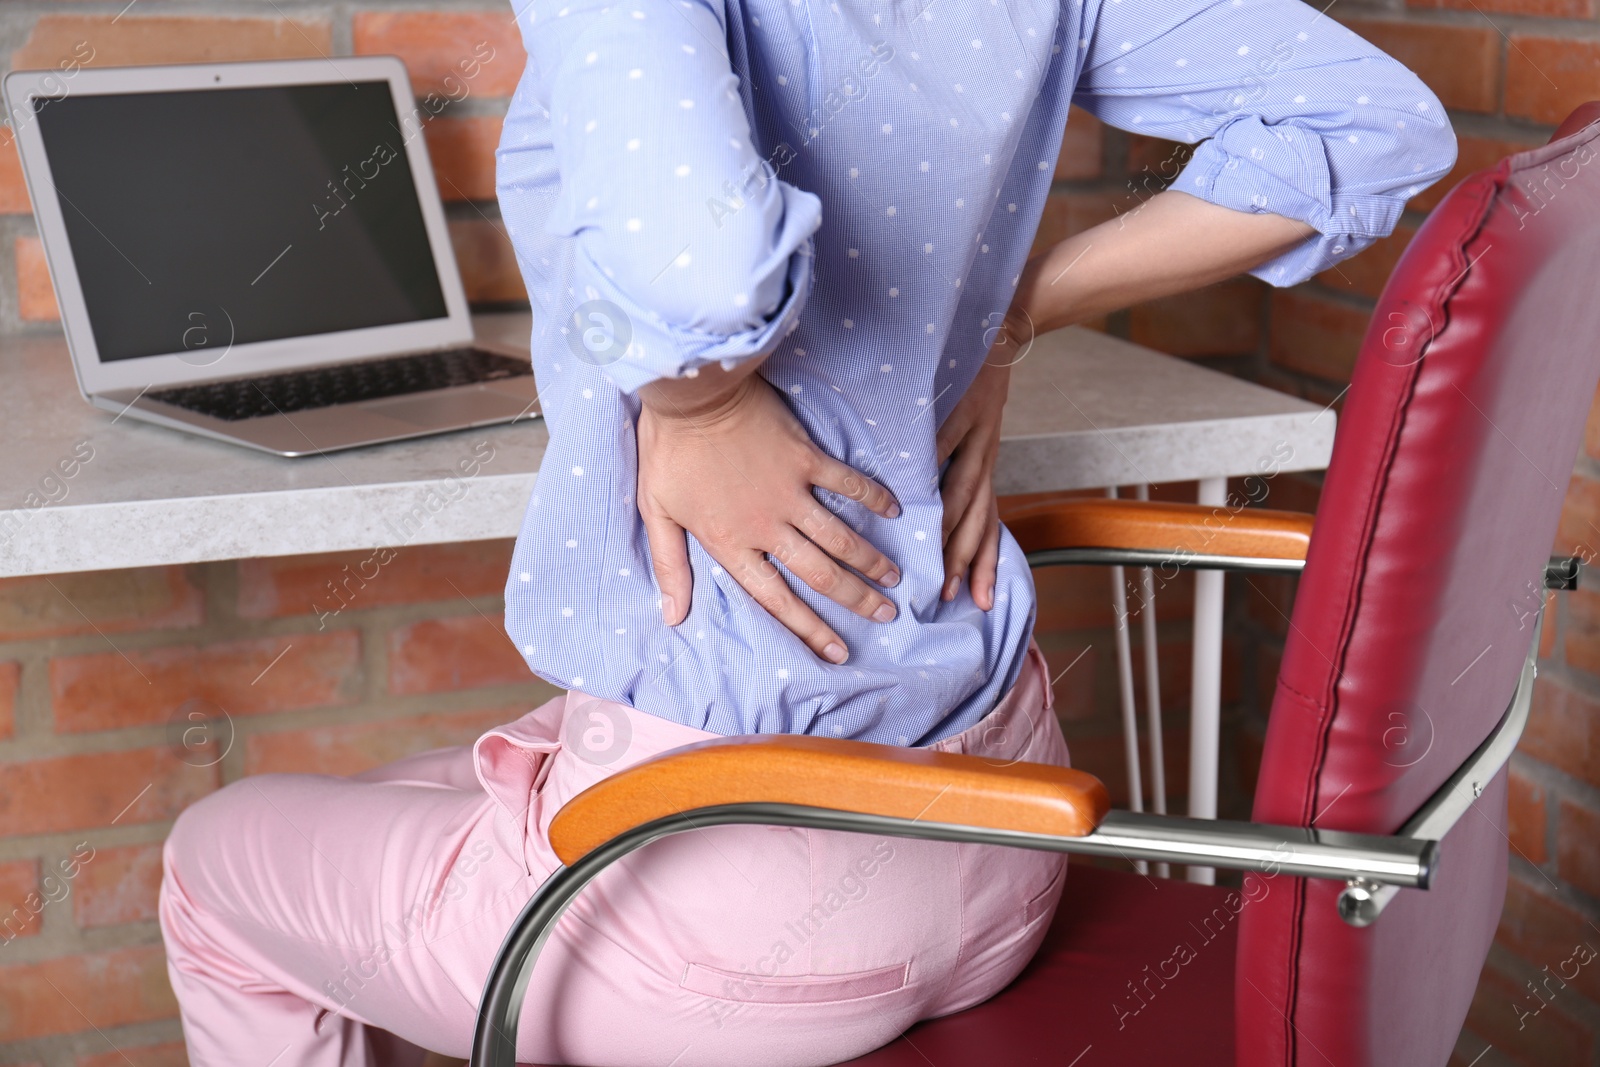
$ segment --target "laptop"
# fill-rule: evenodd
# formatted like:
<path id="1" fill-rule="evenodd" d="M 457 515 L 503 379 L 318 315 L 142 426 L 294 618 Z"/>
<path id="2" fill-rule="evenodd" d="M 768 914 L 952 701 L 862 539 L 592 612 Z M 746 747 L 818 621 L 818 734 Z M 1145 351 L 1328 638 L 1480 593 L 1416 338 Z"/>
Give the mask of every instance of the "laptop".
<path id="1" fill-rule="evenodd" d="M 300 456 L 508 421 L 537 414 L 537 393 L 527 354 L 476 341 L 423 133 L 433 114 L 415 104 L 404 65 L 393 56 L 12 73 L 2 83 L 80 391 L 97 408 L 286 456 Z"/>

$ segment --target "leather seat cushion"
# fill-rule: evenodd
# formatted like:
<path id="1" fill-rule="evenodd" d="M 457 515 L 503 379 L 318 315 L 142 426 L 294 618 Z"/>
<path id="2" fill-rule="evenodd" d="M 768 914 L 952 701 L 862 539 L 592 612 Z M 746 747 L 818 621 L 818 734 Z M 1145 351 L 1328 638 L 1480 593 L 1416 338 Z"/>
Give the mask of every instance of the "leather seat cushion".
<path id="1" fill-rule="evenodd" d="M 1193 1067 L 1234 1067 L 1234 973 L 1238 912 L 1244 901 L 1237 891 L 1072 863 L 1052 926 L 1037 955 L 1013 983 L 993 999 L 966 1011 L 920 1023 L 890 1045 L 850 1062 L 853 1067 L 984 1067 L 991 1064 L 1099 1067 L 1143 1067 L 1170 1063 Z"/>

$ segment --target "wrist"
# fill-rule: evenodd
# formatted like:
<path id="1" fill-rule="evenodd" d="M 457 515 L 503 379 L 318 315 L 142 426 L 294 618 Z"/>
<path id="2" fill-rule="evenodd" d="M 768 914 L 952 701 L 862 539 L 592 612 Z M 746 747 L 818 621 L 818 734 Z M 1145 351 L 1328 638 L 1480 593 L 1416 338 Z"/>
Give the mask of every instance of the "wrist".
<path id="1" fill-rule="evenodd" d="M 725 371 L 718 365 L 714 365 L 692 378 L 664 379 L 649 384 L 640 391 L 641 401 L 654 417 L 667 423 L 694 423 L 701 426 L 719 421 L 740 407 L 748 398 L 758 383 L 756 375 L 742 366 L 731 372 Z"/>

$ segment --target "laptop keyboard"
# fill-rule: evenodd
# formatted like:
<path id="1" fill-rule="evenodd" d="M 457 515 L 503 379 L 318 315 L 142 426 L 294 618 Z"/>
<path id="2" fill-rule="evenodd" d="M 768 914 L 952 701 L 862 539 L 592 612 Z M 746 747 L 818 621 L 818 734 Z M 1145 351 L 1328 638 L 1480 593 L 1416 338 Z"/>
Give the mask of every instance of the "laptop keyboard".
<path id="1" fill-rule="evenodd" d="M 146 394 L 156 400 L 225 421 L 232 421 L 487 382 L 532 374 L 531 363 L 470 347 L 199 385 L 178 387 Z"/>

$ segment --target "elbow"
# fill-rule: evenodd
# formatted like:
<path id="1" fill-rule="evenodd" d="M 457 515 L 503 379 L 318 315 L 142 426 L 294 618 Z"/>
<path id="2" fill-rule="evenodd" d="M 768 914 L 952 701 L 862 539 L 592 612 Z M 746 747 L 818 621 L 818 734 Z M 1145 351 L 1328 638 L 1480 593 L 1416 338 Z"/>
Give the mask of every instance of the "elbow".
<path id="1" fill-rule="evenodd" d="M 1444 107 L 1435 95 L 1418 81 L 1419 103 L 1426 105 L 1426 111 L 1418 110 L 1423 120 L 1415 124 L 1411 152 L 1423 167 L 1416 175 L 1428 174 L 1430 182 L 1448 173 L 1454 166 L 1458 157 L 1458 140 Z"/>
<path id="2" fill-rule="evenodd" d="M 658 316 L 661 322 L 679 331 L 725 339 L 758 329 L 782 306 L 791 252 L 779 245 L 770 229 L 747 207 L 750 218 L 726 218 L 724 227 L 699 231 L 654 278 L 632 278 L 629 288 L 642 307 Z"/>
<path id="3" fill-rule="evenodd" d="M 1401 99 L 1409 102 L 1409 107 L 1396 103 L 1393 124 L 1396 137 L 1397 157 L 1401 162 L 1392 177 L 1392 186 L 1403 199 L 1409 199 L 1450 172 L 1458 158 L 1458 141 L 1444 107 L 1436 95 L 1418 78 L 1408 71 L 1409 91 L 1400 93 Z"/>

